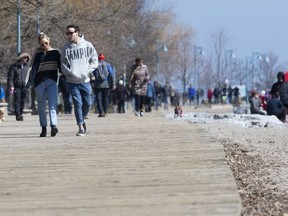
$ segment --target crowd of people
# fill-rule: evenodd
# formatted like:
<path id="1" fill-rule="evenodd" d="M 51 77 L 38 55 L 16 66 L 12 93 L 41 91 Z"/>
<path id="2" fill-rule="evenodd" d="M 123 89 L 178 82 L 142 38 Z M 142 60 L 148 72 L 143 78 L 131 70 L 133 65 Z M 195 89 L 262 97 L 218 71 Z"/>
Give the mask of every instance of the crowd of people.
<path id="1" fill-rule="evenodd" d="M 252 90 L 249 98 L 250 108 L 250 113 L 252 114 L 267 115 L 273 115 L 277 117 L 280 121 L 285 122 L 286 122 L 286 118 L 288 106 L 288 84 L 287 79 L 285 82 L 285 76 L 284 72 L 281 71 L 277 73 L 277 82 L 273 83 L 271 90 L 267 95 L 265 91 L 261 91 L 261 93 L 257 92 L 257 90 Z"/>
<path id="2" fill-rule="evenodd" d="M 7 76 L 7 88 L 13 99 L 13 112 L 17 121 L 24 121 L 23 113 L 28 87 L 31 94 L 31 108 L 38 113 L 41 130 L 40 137 L 46 137 L 48 124 L 50 128 L 50 133 L 53 138 L 58 133 L 57 116 L 60 111 L 64 114 L 72 114 L 73 110 L 78 128 L 77 136 L 84 136 L 88 130 L 85 120 L 93 106 L 99 118 L 106 117 L 109 112 L 126 113 L 127 103 L 130 100 L 135 116 L 143 117 L 145 112 L 150 112 L 154 109 L 158 110 L 161 106 L 164 110 L 168 110 L 170 106 L 174 108 L 183 105 L 200 105 L 204 102 L 210 104 L 215 103 L 240 104 L 240 93 L 237 87 L 233 88 L 225 83 L 221 87 L 207 88 L 207 100 L 205 100 L 205 92 L 203 88 L 194 88 L 191 84 L 181 97 L 171 81 L 167 81 L 162 85 L 156 81 L 151 80 L 148 68 L 143 59 L 139 57 L 135 59 L 135 63 L 131 68 L 129 79 L 116 81 L 116 76 L 112 66 L 106 59 L 103 53 L 98 54 L 92 43 L 84 39 L 79 27 L 75 25 L 68 25 L 66 29 L 67 42 L 61 52 L 53 48 L 47 35 L 41 32 L 38 36 L 38 46 L 32 58 L 28 53 L 19 53 L 16 60 L 9 69 Z M 285 82 L 284 72 L 278 72 L 277 77 L 277 82 L 273 84 L 270 94 L 259 93 L 255 90 L 251 91 L 249 99 L 251 114 L 274 115 L 282 121 L 286 123 L 286 114 L 288 106 L 288 82 Z M 1 95 L 0 101 L 5 102 L 5 89 L 0 85 Z M 47 119 L 46 108 L 48 106 L 49 125 Z M 35 99 L 37 103 L 36 108 Z"/>

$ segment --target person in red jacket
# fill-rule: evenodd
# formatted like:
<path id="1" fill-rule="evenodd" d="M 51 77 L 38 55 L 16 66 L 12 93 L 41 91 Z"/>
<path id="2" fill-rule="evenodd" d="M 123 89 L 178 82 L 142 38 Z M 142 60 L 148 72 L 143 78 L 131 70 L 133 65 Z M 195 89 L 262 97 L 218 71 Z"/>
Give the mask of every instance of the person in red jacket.
<path id="1" fill-rule="evenodd" d="M 211 88 L 208 88 L 207 95 L 208 101 L 210 105 L 212 103 L 213 91 Z"/>

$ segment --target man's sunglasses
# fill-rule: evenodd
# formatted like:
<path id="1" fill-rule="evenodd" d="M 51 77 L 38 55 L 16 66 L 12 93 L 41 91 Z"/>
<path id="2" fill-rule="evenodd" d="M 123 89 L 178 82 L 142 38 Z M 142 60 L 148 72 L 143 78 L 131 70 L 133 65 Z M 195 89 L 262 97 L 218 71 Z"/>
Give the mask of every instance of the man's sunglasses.
<path id="1" fill-rule="evenodd" d="M 73 31 L 75 32 L 66 32 L 66 35 L 71 35 L 77 31 Z"/>

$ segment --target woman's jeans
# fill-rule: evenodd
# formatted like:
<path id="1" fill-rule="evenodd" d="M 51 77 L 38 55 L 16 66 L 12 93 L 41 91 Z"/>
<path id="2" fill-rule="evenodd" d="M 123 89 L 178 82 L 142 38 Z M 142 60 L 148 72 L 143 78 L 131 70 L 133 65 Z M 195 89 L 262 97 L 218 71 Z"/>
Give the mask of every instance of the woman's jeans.
<path id="1" fill-rule="evenodd" d="M 41 127 L 45 127 L 47 126 L 46 105 L 46 101 L 48 98 L 48 109 L 50 121 L 50 126 L 54 125 L 55 127 L 57 124 L 57 107 L 58 89 L 57 84 L 54 80 L 50 79 L 47 79 L 35 87 L 35 91 L 37 99 L 38 107 L 38 112 L 40 124 Z"/>
<path id="2" fill-rule="evenodd" d="M 84 122 L 84 117 L 87 116 L 92 105 L 92 90 L 91 85 L 89 82 L 87 83 L 76 84 L 72 83 L 68 83 L 72 97 L 74 105 L 74 111 L 76 119 L 77 125 L 82 125 Z"/>

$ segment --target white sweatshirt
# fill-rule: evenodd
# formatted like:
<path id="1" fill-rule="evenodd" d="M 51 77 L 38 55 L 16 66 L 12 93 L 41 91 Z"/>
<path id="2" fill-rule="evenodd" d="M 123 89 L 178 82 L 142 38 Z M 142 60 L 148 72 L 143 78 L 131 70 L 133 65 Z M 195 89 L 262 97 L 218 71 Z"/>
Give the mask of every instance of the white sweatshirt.
<path id="1" fill-rule="evenodd" d="M 62 72 L 67 76 L 67 82 L 77 84 L 90 82 L 90 75 L 98 66 L 98 56 L 96 51 L 93 45 L 89 42 L 84 39 L 84 36 L 81 36 L 79 42 L 76 44 L 69 42 L 65 44 L 62 53 L 61 58 L 62 68 L 61 66 Z"/>

